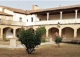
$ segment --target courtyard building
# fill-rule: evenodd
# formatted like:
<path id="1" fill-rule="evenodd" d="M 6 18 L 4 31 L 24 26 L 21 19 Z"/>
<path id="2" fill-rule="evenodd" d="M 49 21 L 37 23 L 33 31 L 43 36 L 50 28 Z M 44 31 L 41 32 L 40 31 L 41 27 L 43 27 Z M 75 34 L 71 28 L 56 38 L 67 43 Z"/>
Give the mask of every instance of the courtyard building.
<path id="1" fill-rule="evenodd" d="M 63 39 L 76 39 L 80 40 L 80 5 L 63 6 L 52 8 L 43 9 L 39 9 L 38 5 L 33 5 L 32 8 L 32 10 L 25 10 L 17 9 L 5 6 L 0 6 L 0 38 L 2 41 L 3 37 L 6 37 L 7 39 L 10 38 L 17 38 L 17 34 L 18 34 L 22 26 L 26 29 L 29 27 L 31 27 L 31 26 L 35 29 L 39 27 L 40 26 L 45 26 L 46 30 L 46 32 L 45 37 L 47 41 L 52 41 L 52 37 L 53 39 L 56 32 L 60 35 L 59 36 L 63 37 Z"/>

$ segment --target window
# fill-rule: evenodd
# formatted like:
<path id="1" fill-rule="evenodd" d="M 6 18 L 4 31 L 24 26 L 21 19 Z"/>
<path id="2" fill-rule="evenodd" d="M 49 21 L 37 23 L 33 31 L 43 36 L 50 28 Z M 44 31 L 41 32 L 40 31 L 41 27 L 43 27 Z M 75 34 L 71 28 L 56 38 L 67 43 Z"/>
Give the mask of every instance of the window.
<path id="1" fill-rule="evenodd" d="M 31 22 L 33 22 L 33 17 L 31 17 Z"/>
<path id="2" fill-rule="evenodd" d="M 21 18 L 20 16 L 19 21 L 22 22 L 22 17 Z"/>
<path id="3" fill-rule="evenodd" d="M 40 19 L 39 19 L 40 21 L 42 20 Z"/>
<path id="4" fill-rule="evenodd" d="M 27 21 L 28 23 L 28 18 Z"/>

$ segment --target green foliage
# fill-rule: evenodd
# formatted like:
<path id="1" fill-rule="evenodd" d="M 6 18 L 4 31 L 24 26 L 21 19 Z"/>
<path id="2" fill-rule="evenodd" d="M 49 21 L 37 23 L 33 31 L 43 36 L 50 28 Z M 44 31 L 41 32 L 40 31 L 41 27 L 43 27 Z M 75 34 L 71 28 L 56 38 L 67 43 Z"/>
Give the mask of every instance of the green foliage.
<path id="1" fill-rule="evenodd" d="M 6 41 L 7 41 L 5 33 L 3 36 L 3 40 Z"/>
<path id="2" fill-rule="evenodd" d="M 44 36 L 42 35 L 46 33 L 46 31 L 45 27 L 39 27 L 39 29 L 38 27 L 36 31 L 32 28 L 30 28 L 27 30 L 22 29 L 19 35 L 19 39 L 21 42 L 21 43 L 25 45 L 27 49 L 26 49 L 29 54 L 31 54 L 32 51 L 34 51 L 34 48 L 41 43 L 41 37 Z"/>
<path id="3" fill-rule="evenodd" d="M 62 39 L 61 37 L 57 36 L 55 39 L 56 44 L 61 43 Z"/>
<path id="4" fill-rule="evenodd" d="M 46 31 L 45 27 L 39 27 L 38 29 L 37 27 L 36 33 L 35 37 L 36 35 L 36 42 L 35 40 L 36 43 L 34 44 L 39 45 L 41 42 L 41 37 L 44 36 L 42 35 L 46 33 Z"/>
<path id="5" fill-rule="evenodd" d="M 42 43 L 46 42 L 46 40 L 47 39 L 43 38 L 41 40 Z"/>
<path id="6" fill-rule="evenodd" d="M 62 38 L 58 36 L 55 38 L 55 42 L 58 46 L 59 48 L 60 46 L 61 41 L 62 43 Z"/>

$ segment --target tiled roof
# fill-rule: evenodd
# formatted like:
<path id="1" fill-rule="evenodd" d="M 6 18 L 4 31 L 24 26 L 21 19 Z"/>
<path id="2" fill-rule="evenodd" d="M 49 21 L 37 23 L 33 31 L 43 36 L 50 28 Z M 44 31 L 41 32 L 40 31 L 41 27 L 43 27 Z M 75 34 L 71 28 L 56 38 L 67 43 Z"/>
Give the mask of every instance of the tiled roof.
<path id="1" fill-rule="evenodd" d="M 2 6 L 0 5 L 2 7 L 10 10 L 15 12 L 16 13 L 27 14 L 25 15 L 30 14 L 40 12 L 45 12 L 58 10 L 71 9 L 76 8 L 80 8 L 80 4 L 78 4 L 76 5 L 64 6 L 57 7 L 53 8 L 42 9 L 32 10 L 25 10 L 13 8 L 5 6 Z"/>
<path id="2" fill-rule="evenodd" d="M 47 11 L 45 12 L 50 11 L 54 10 L 52 11 L 56 10 L 60 10 L 69 9 L 73 8 L 71 9 L 76 8 L 80 8 L 80 4 L 76 5 L 72 5 L 68 6 L 62 6 L 53 8 L 41 9 L 36 10 L 28 12 L 30 13 L 43 12 Z"/>
<path id="3" fill-rule="evenodd" d="M 16 13 L 27 14 L 26 10 L 18 9 L 10 7 L 0 5 L 2 7 L 12 11 L 16 12 Z"/>

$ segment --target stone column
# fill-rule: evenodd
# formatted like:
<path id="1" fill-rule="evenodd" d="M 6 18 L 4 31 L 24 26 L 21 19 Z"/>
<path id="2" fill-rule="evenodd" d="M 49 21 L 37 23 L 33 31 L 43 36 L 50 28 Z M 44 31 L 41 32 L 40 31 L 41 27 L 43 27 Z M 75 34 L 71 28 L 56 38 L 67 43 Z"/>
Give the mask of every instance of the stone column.
<path id="1" fill-rule="evenodd" d="M 3 40 L 3 28 L 1 28 L 1 40 Z"/>
<path id="2" fill-rule="evenodd" d="M 48 29 L 46 29 L 46 41 L 49 41 L 48 34 Z"/>
<path id="3" fill-rule="evenodd" d="M 13 38 L 16 38 L 16 29 L 13 29 Z"/>
<path id="4" fill-rule="evenodd" d="M 74 40 L 77 36 L 77 31 L 78 30 L 74 29 Z"/>
<path id="5" fill-rule="evenodd" d="M 75 10 L 75 19 L 77 19 L 77 14 L 78 10 Z"/>
<path id="6" fill-rule="evenodd" d="M 60 28 L 59 30 L 59 35 L 61 38 L 61 34 L 62 30 Z"/>
<path id="7" fill-rule="evenodd" d="M 60 22 L 62 19 L 62 11 L 60 11 Z"/>
<path id="8" fill-rule="evenodd" d="M 77 15 L 78 10 L 75 10 L 75 21 L 76 23 Z"/>
<path id="9" fill-rule="evenodd" d="M 47 22 L 49 19 L 49 13 L 47 13 Z"/>

